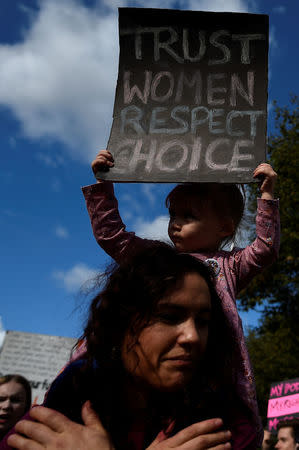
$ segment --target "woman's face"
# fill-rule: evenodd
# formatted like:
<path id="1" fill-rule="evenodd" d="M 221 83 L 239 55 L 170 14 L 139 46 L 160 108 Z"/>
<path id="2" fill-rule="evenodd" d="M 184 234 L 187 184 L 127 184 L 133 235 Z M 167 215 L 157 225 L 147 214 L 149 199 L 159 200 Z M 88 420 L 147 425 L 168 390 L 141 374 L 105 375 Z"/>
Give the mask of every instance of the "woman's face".
<path id="1" fill-rule="evenodd" d="M 26 397 L 26 393 L 24 387 L 16 381 L 12 380 L 8 382 L 0 385 L 0 435 L 6 434 L 14 425 L 25 413 Z"/>
<path id="2" fill-rule="evenodd" d="M 125 338 L 122 350 L 122 357 L 125 368 L 135 378 L 147 386 L 162 391 L 175 391 L 179 390 L 189 383 L 206 349 L 211 315 L 211 300 L 208 286 L 203 278 L 198 273 L 189 273 L 184 276 L 182 284 L 172 293 L 161 300 L 158 304 L 152 322 L 141 331 L 137 343 L 132 347 L 135 337 L 128 334 Z"/>

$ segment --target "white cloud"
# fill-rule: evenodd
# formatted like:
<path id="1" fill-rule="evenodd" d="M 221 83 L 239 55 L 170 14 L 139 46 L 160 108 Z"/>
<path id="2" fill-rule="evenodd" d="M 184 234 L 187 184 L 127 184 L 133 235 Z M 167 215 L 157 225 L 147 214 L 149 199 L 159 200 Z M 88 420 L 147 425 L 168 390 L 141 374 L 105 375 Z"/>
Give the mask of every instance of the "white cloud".
<path id="1" fill-rule="evenodd" d="M 73 159 L 88 162 L 95 156 L 97 149 L 106 147 L 111 125 L 115 86 L 117 77 L 118 47 L 117 6 L 128 6 L 133 4 L 128 0 L 117 1 L 99 0 L 95 8 L 87 8 L 78 0 L 40 0 L 40 9 L 37 14 L 29 13 L 32 25 L 23 33 L 24 41 L 11 45 L 0 45 L 0 104 L 10 108 L 20 122 L 25 136 L 34 139 L 55 139 L 65 144 L 68 151 Z M 133 5 L 143 7 L 160 7 L 169 8 L 176 7 L 188 9 L 226 11 L 248 11 L 253 0 L 181 0 L 177 2 L 170 0 L 165 0 L 162 5 L 160 0 L 136 0 Z M 45 164 L 52 164 L 48 156 L 46 161 L 44 157 Z M 27 6 L 24 13 L 28 14 Z"/>
<path id="2" fill-rule="evenodd" d="M 10 107 L 22 124 L 25 135 L 31 138 L 42 138 L 49 137 L 58 139 L 68 145 L 73 158 L 89 161 L 98 148 L 106 145 L 111 120 L 118 59 L 116 13 L 103 16 L 96 10 L 87 9 L 76 0 L 44 0 L 41 4 L 41 9 L 30 29 L 25 33 L 23 42 L 13 45 L 0 45 L 0 103 Z"/>
<path id="3" fill-rule="evenodd" d="M 16 138 L 14 137 L 10 137 L 9 140 L 9 146 L 14 149 L 14 147 L 15 149 L 17 144 L 16 142 Z"/>
<path id="4" fill-rule="evenodd" d="M 36 154 L 36 158 L 44 164 L 49 167 L 55 168 L 64 163 L 64 160 L 61 155 L 57 155 L 39 152 L 37 153 Z"/>
<path id="5" fill-rule="evenodd" d="M 269 30 L 269 46 L 270 50 L 274 50 L 278 47 L 278 43 L 276 37 L 276 30 L 274 26 L 271 26 Z"/>
<path id="6" fill-rule="evenodd" d="M 6 330 L 5 332 L 3 325 L 2 318 L 0 315 L 0 350 L 2 346 L 6 335 Z"/>
<path id="7" fill-rule="evenodd" d="M 59 179 L 55 178 L 51 181 L 50 186 L 51 190 L 56 193 L 61 191 L 61 183 Z"/>
<path id="8" fill-rule="evenodd" d="M 17 213 L 14 211 L 10 209 L 4 209 L 2 212 L 5 216 L 10 217 L 17 217 Z"/>
<path id="9" fill-rule="evenodd" d="M 286 7 L 284 5 L 280 5 L 278 6 L 277 6 L 273 8 L 273 12 L 281 14 L 284 14 L 286 11 Z"/>
<path id="10" fill-rule="evenodd" d="M 243 0 L 190 0 L 186 3 L 188 4 L 188 9 L 195 10 L 211 11 L 224 12 L 249 12 L 249 5 L 251 2 Z"/>
<path id="11" fill-rule="evenodd" d="M 60 238 L 65 239 L 69 238 L 69 234 L 68 230 L 64 227 L 59 225 L 55 228 L 55 232 L 56 236 Z"/>
<path id="12" fill-rule="evenodd" d="M 155 196 L 153 190 L 154 192 L 154 185 L 152 184 L 146 183 L 148 184 L 142 184 L 141 189 L 141 190 L 149 204 L 152 206 L 155 204 Z"/>
<path id="13" fill-rule="evenodd" d="M 84 283 L 89 281 L 96 276 L 97 272 L 95 269 L 89 267 L 83 263 L 79 263 L 74 266 L 68 270 L 64 271 L 59 271 L 57 270 L 53 272 L 53 277 L 57 280 L 62 282 L 63 286 L 67 292 L 75 292 L 80 289 Z"/>
<path id="14" fill-rule="evenodd" d="M 138 219 L 134 227 L 138 236 L 150 239 L 156 239 L 164 241 L 169 241 L 168 234 L 168 226 L 169 216 L 159 216 L 152 221 L 147 221 Z"/>
<path id="15" fill-rule="evenodd" d="M 135 194 L 131 194 L 125 193 L 121 195 L 121 201 L 123 204 L 127 204 L 130 205 L 130 209 L 131 211 L 135 211 L 138 213 L 142 213 L 143 211 L 144 203 L 142 203 L 137 199 Z M 124 209 L 125 211 L 123 212 L 126 212 L 126 208 L 123 207 L 122 210 Z"/>

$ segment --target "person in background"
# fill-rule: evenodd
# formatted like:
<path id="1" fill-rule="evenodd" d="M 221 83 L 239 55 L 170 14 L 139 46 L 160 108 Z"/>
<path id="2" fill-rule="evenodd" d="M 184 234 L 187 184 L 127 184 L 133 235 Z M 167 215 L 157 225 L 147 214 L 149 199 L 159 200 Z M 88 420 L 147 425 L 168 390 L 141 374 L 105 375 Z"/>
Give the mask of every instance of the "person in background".
<path id="1" fill-rule="evenodd" d="M 271 446 L 271 432 L 266 429 L 264 429 L 264 436 L 261 449 L 264 450 L 270 450 Z"/>
<path id="2" fill-rule="evenodd" d="M 11 374 L 0 377 L 0 440 L 30 408 L 31 404 L 31 387 L 27 379 L 20 375 L 14 374 Z"/>
<path id="3" fill-rule="evenodd" d="M 285 450 L 299 450 L 299 417 L 298 419 L 294 419 L 282 421 L 279 422 L 277 428 L 278 429 L 277 442 L 275 446 L 276 449 Z"/>
<path id="4" fill-rule="evenodd" d="M 266 429 L 264 429 L 264 437 L 262 445 L 261 450 L 274 450 L 274 446 L 276 442 L 276 436 Z"/>

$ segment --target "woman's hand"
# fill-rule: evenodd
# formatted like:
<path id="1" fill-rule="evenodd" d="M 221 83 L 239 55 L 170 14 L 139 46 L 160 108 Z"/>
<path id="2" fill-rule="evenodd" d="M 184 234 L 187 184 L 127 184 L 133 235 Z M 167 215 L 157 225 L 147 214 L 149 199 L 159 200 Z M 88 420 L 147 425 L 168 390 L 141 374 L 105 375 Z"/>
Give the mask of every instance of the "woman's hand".
<path id="1" fill-rule="evenodd" d="M 91 166 L 94 174 L 96 177 L 96 175 L 99 171 L 106 172 L 112 167 L 114 166 L 114 160 L 111 153 L 109 151 L 105 150 L 101 150 L 96 157 L 92 162 Z M 98 181 L 100 181 L 99 178 Z"/>
<path id="2" fill-rule="evenodd" d="M 172 437 L 167 439 L 160 433 L 152 444 L 146 450 L 166 450 L 170 449 L 177 450 L 204 450 L 208 449 L 219 450 L 226 450 L 231 448 L 230 439 L 231 439 L 231 435 L 230 431 L 217 431 L 223 424 L 222 419 L 210 419 L 196 423 L 182 430 Z"/>
<path id="3" fill-rule="evenodd" d="M 261 163 L 254 171 L 253 175 L 256 179 L 256 177 L 260 177 L 261 179 L 261 187 L 260 185 L 261 197 L 262 199 L 271 200 L 273 200 L 274 196 L 274 188 L 277 176 L 277 174 L 270 165 L 266 163 Z"/>
<path id="4" fill-rule="evenodd" d="M 57 411 L 43 407 L 35 407 L 30 412 L 30 417 L 36 421 L 22 420 L 16 424 L 15 428 L 18 434 L 13 434 L 8 438 L 7 443 L 12 447 L 19 450 L 57 450 L 58 448 L 62 450 L 93 450 L 97 449 L 106 450 L 114 450 L 114 447 L 108 434 L 102 425 L 97 415 L 92 409 L 88 400 L 82 407 L 82 418 L 85 425 L 81 425 L 72 421 Z"/>

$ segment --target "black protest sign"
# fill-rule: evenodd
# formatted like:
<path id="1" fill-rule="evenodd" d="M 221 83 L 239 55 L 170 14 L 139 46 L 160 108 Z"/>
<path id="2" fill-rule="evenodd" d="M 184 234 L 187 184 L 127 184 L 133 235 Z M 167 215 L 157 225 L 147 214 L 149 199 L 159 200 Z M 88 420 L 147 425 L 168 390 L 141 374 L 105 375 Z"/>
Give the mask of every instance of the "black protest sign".
<path id="1" fill-rule="evenodd" d="M 112 127 L 108 147 L 114 157 L 116 167 L 99 177 L 115 181 L 180 182 L 210 181 L 217 182 L 251 182 L 254 168 L 265 159 L 267 105 L 268 16 L 242 13 L 222 13 L 130 8 L 119 8 L 120 58 Z"/>

